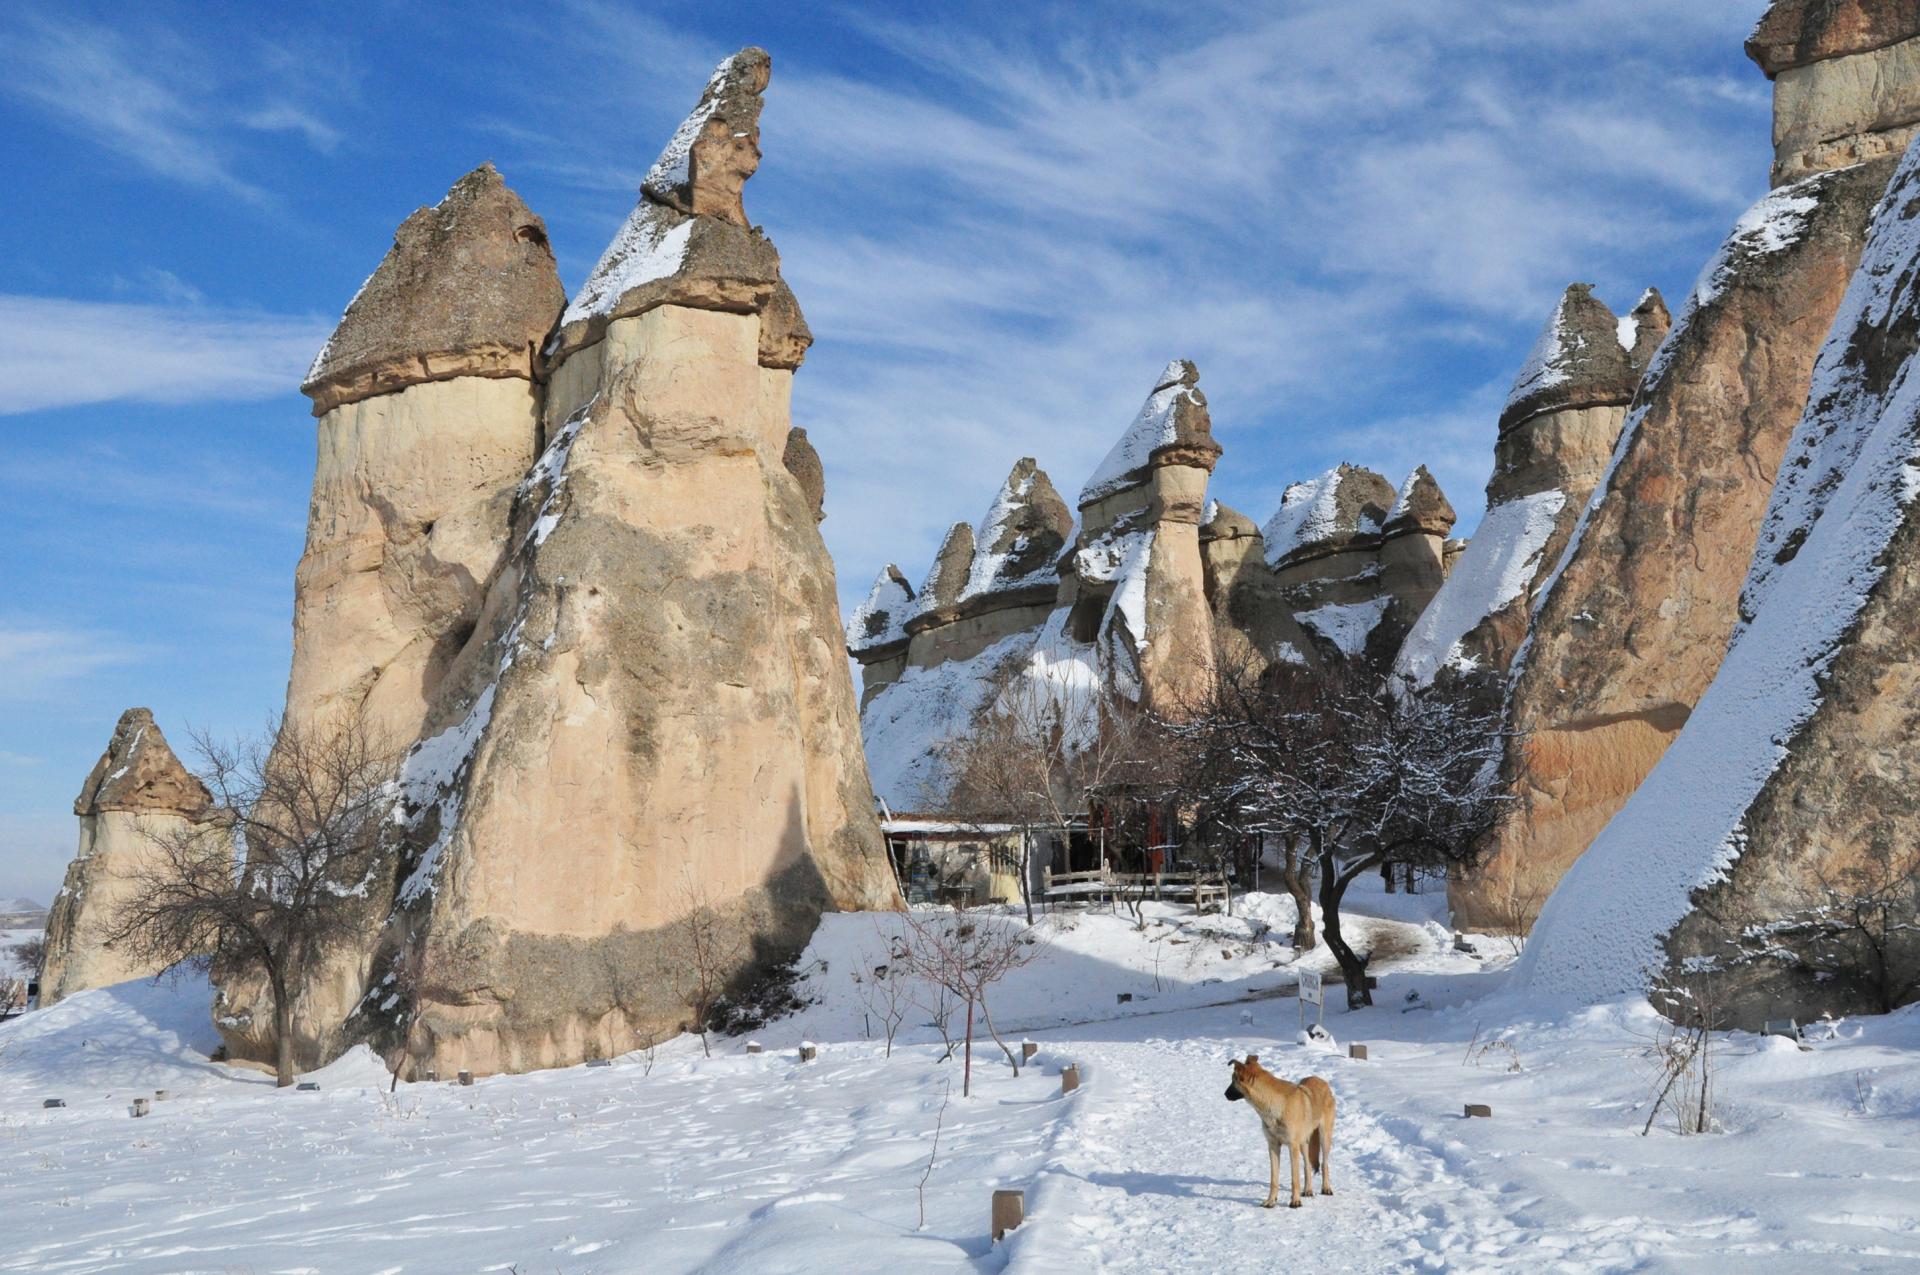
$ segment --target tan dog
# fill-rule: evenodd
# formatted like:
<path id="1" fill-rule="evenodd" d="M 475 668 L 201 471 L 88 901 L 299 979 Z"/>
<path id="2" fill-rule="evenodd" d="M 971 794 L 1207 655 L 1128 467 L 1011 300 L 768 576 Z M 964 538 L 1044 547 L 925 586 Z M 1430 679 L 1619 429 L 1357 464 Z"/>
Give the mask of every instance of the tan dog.
<path id="1" fill-rule="evenodd" d="M 1224 1095 L 1230 1101 L 1246 1099 L 1261 1119 L 1269 1149 L 1270 1163 L 1270 1191 L 1262 1207 L 1274 1207 L 1277 1201 L 1281 1147 L 1288 1149 L 1291 1193 L 1289 1207 L 1301 1207 L 1303 1167 L 1307 1194 L 1311 1194 L 1313 1171 L 1321 1172 L 1321 1194 L 1332 1195 L 1328 1174 L 1336 1102 L 1329 1084 L 1319 1077 L 1309 1077 L 1297 1086 L 1272 1074 L 1255 1062 L 1233 1062 L 1233 1078 Z"/>

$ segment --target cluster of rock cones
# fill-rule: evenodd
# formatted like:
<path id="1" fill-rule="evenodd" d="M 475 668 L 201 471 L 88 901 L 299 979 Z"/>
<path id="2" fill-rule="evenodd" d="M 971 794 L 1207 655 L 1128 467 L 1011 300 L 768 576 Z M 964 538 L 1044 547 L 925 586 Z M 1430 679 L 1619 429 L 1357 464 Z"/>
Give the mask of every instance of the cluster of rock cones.
<path id="1" fill-rule="evenodd" d="M 1775 86 L 1775 188 L 1738 222 L 1674 316 L 1651 289 L 1622 317 L 1577 283 L 1559 300 L 1501 415 L 1485 516 L 1471 541 L 1449 540 L 1455 510 L 1423 467 L 1399 483 L 1348 465 L 1291 487 L 1263 526 L 1205 496 L 1220 453 L 1194 364 L 1173 360 L 1070 508 L 1031 458 L 1018 461 L 981 522 L 955 524 L 918 590 L 889 566 L 843 630 L 824 542 L 822 467 L 787 404 L 811 336 L 770 241 L 746 220 L 740 193 L 755 169 L 767 54 L 752 48 L 726 59 L 643 183 L 637 207 L 571 302 L 559 284 L 543 224 L 487 165 L 408 219 L 307 377 L 320 450 L 297 598 L 286 721 L 315 728 L 351 717 L 404 747 L 398 807 L 366 905 L 362 936 L 315 959 L 295 1026 L 303 1066 L 367 1039 L 401 1055 L 402 1073 L 519 1070 L 621 1052 L 684 1025 L 667 930 L 692 906 L 711 906 L 740 937 L 742 972 L 798 952 L 824 909 L 898 907 L 873 798 L 912 808 L 940 791 L 939 744 L 970 727 L 1010 682 L 1108 689 L 1155 708 L 1190 702 L 1222 650 L 1257 663 L 1366 664 L 1413 692 L 1498 696 L 1520 738 L 1507 763 L 1521 812 L 1452 899 L 1462 925 L 1492 925 L 1516 895 L 1555 892 L 1522 965 L 1531 986 L 1594 998 L 1643 987 L 1649 971 L 1719 969 L 1737 1019 L 1858 1007 L 1848 980 L 1816 976 L 1776 926 L 1828 869 L 1920 831 L 1914 649 L 1905 591 L 1920 588 L 1920 392 L 1905 385 L 1920 330 L 1920 159 L 1903 158 L 1920 117 L 1920 6 L 1905 0 L 1775 0 L 1747 47 Z M 81 795 L 82 848 L 54 910 L 45 985 L 49 999 L 131 974 L 100 951 L 98 917 L 138 856 L 134 820 L 205 820 L 208 803 L 142 710 L 133 711 Z M 261 986 L 229 973 L 215 1015 L 234 1057 L 271 1057 Z M 399 1033 L 389 990 L 403 958 L 420 986 Z M 864 667 L 857 711 L 846 651 Z"/>

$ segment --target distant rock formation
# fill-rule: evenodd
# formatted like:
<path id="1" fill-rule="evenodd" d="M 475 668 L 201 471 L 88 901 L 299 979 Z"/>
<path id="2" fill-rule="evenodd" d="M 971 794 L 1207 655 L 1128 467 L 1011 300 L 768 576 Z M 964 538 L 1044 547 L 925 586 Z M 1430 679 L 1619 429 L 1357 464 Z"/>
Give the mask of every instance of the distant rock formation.
<path id="1" fill-rule="evenodd" d="M 1535 593 L 1557 562 L 1580 511 L 1603 473 L 1638 380 L 1670 327 L 1670 316 L 1658 292 L 1649 288 L 1629 315 L 1621 320 L 1591 294 L 1591 285 L 1576 283 L 1566 289 L 1516 380 L 1500 419 L 1486 512 L 1454 569 L 1412 628 L 1395 658 L 1395 672 L 1405 685 L 1424 688 L 1443 678 L 1464 691 L 1477 684 L 1497 703 L 1509 665 L 1526 632 Z"/>
<path id="2" fill-rule="evenodd" d="M 917 596 L 896 567 L 888 566 L 848 622 L 849 652 L 863 665 L 862 725 L 875 790 L 897 811 L 937 806 L 945 793 L 941 745 L 970 731 L 1018 679 L 1054 699 L 1111 693 L 1175 716 L 1200 702 L 1211 685 L 1217 651 L 1257 669 L 1279 662 L 1322 668 L 1335 661 L 1382 668 L 1445 577 L 1454 511 L 1427 470 L 1418 468 L 1398 490 L 1377 474 L 1348 465 L 1289 488 L 1264 534 L 1249 518 L 1206 499 L 1207 482 L 1220 454 L 1195 365 L 1176 359 L 1156 379 L 1146 402 L 1080 491 L 1078 528 L 1031 459 L 1019 462 L 982 523 L 954 525 Z"/>
<path id="3" fill-rule="evenodd" d="M 135 961 L 106 943 L 120 908 L 136 894 L 140 880 L 166 862 L 161 848 L 167 838 L 195 829 L 208 819 L 212 803 L 206 788 L 186 770 L 168 744 L 148 709 L 133 707 L 120 716 L 108 746 L 88 776 L 73 806 L 80 825 L 78 849 L 48 915 L 40 1001 L 43 1008 L 80 991 L 153 975 L 162 967 Z"/>
<path id="4" fill-rule="evenodd" d="M 1920 4 L 1912 0 L 1775 0 L 1746 42 L 1746 51 L 1773 82 L 1773 184 L 1790 183 L 1817 172 L 1900 155 L 1920 124 Z"/>
<path id="5" fill-rule="evenodd" d="M 1521 812 L 1502 830 L 1479 880 L 1455 884 L 1456 919 L 1467 925 L 1496 924 L 1501 907 L 1486 891 L 1543 896 L 1618 812 L 1677 734 L 1717 671 L 1736 620 L 1738 595 L 1789 435 L 1805 404 L 1815 356 L 1857 264 L 1872 209 L 1885 188 L 1894 160 L 1883 158 L 1845 168 L 1827 168 L 1775 189 L 1743 216 L 1700 276 L 1634 397 L 1606 476 L 1583 511 L 1555 570 L 1541 586 L 1524 645 L 1514 664 L 1509 718 L 1523 740 L 1511 761 Z M 1834 8 L 1783 4 L 1773 12 L 1827 13 Z M 1904 81 L 1880 86 L 1892 101 L 1904 92 Z"/>
<path id="6" fill-rule="evenodd" d="M 757 119 L 770 62 L 751 48 L 725 60 L 643 184 L 639 204 L 565 314 L 552 342 L 542 421 L 546 449 L 519 480 L 477 627 L 452 661 L 404 767 L 399 885 L 381 959 L 389 971 L 403 955 L 421 977 L 411 1030 L 383 1016 L 380 971 L 371 979 L 356 1031 L 405 1037 L 406 1069 L 515 1071 L 616 1054 L 689 1025 L 683 977 L 689 957 L 675 927 L 691 912 L 709 907 L 742 952 L 727 973 L 736 980 L 801 951 L 825 909 L 898 906 L 864 768 L 832 567 L 817 527 L 821 497 L 817 463 L 788 420 L 791 378 L 809 340 L 770 240 L 746 223 L 739 190 L 759 159 Z"/>
<path id="7" fill-rule="evenodd" d="M 1910 986 L 1912 947 L 1893 951 L 1889 981 L 1848 932 L 1849 907 L 1880 892 L 1897 925 L 1914 923 L 1910 857 L 1920 840 L 1920 661 L 1912 618 L 1920 601 L 1920 288 L 1920 149 L 1910 148 L 1874 216 L 1866 247 L 1814 369 L 1807 404 L 1787 447 L 1740 597 L 1739 622 L 1717 675 L 1652 773 L 1570 871 L 1536 926 L 1518 976 L 1532 988 L 1593 999 L 1637 991 L 1654 968 L 1684 989 L 1705 976 L 1725 1023 L 1758 1030 L 1766 1019 L 1883 1011 L 1920 993 Z"/>
<path id="8" fill-rule="evenodd" d="M 440 684 L 480 618 L 487 585 L 501 564 L 516 486 L 539 452 L 540 345 L 552 331 L 565 300 L 544 226 L 488 163 L 459 179 L 439 204 L 413 212 L 315 360 L 304 386 L 318 418 L 318 452 L 305 550 L 296 573 L 293 652 L 285 713 L 289 728 L 324 733 L 351 719 L 395 754 L 419 737 Z M 339 945 L 316 959 L 295 1024 L 302 1059 L 328 1059 L 342 1046 L 342 1022 L 360 999 L 384 909 L 382 899 L 368 899 L 366 943 Z M 219 1020 L 232 1056 L 270 1061 L 274 1049 L 265 980 L 229 972 L 221 977 Z"/>

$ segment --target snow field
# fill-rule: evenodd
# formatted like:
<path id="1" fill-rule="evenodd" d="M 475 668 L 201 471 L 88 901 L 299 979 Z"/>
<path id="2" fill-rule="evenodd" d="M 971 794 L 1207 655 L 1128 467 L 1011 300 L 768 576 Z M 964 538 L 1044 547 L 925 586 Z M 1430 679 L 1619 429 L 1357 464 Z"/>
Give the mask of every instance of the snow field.
<path id="1" fill-rule="evenodd" d="M 1379 945 L 1380 1006 L 1350 1015 L 1332 985 L 1325 1017 L 1337 1047 L 1296 1045 L 1300 1008 L 1289 995 L 1294 968 L 1332 968 L 1324 946 L 1293 961 L 1285 896 L 1251 896 L 1231 919 L 1148 904 L 1148 929 L 1100 908 L 1056 915 L 1044 954 L 994 996 L 995 1019 L 1009 1045 L 1032 1037 L 1042 1052 L 1016 1080 L 988 1040 L 975 1041 L 975 1096 L 967 1101 L 921 1013 L 910 1017 L 890 1060 L 865 1031 L 850 975 L 883 950 L 894 917 L 829 916 L 803 961 L 809 1008 L 753 1034 L 768 1052 L 748 1056 L 745 1039 L 717 1040 L 712 1060 L 688 1037 L 601 1067 L 406 1086 L 389 1099 L 384 1070 L 362 1051 L 318 1073 L 321 1092 L 275 1091 L 262 1074 L 209 1063 L 205 984 L 129 985 L 88 993 L 0 1028 L 0 1203 L 13 1225 L 0 1270 L 59 1271 L 931 1271 L 1341 1271 L 1900 1270 L 1920 1257 L 1920 1010 L 1842 1026 L 1806 1052 L 1781 1039 L 1725 1038 L 1718 1077 L 1723 1134 L 1639 1137 L 1650 1075 L 1644 1053 L 1658 1021 L 1642 1000 L 1572 1013 L 1502 991 L 1505 947 L 1476 939 L 1484 960 L 1453 950 L 1438 893 L 1384 895 L 1372 878 L 1354 889 L 1362 946 Z M 1280 1075 L 1326 1075 L 1341 1103 L 1331 1164 L 1336 1195 L 1266 1212 L 1266 1150 L 1255 1116 L 1224 1098 L 1228 1059 L 1252 1051 Z M 997 1246 L 986 1235 L 994 1188 L 1025 1188 L 1028 1222 Z M 125 1103 L 158 1087 L 175 1094 L 136 1122 Z M 922 1230 L 915 1197 L 940 1122 Z M 1062 1098 L 1058 1071 L 1078 1063 L 1083 1087 Z M 1493 1119 L 1462 1119 L 1463 1102 L 1490 1103 Z M 820 1042 L 818 1062 L 797 1062 L 800 1040 Z M 1352 1041 L 1368 1043 L 1369 1062 L 1344 1057 Z M 41 1110 L 42 1096 L 66 1096 L 67 1110 Z"/>

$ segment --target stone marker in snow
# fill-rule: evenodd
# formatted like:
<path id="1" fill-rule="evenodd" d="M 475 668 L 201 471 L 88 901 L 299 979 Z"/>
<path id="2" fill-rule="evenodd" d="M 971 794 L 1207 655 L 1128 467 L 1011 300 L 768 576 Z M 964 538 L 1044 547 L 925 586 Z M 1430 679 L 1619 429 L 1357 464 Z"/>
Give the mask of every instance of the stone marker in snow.
<path id="1" fill-rule="evenodd" d="M 1348 1055 L 1350 1059 L 1363 1061 L 1368 1060 L 1369 1056 L 1368 1046 L 1361 1044 L 1349 1044 Z"/>
<path id="2" fill-rule="evenodd" d="M 750 1041 L 745 1044 L 744 1052 L 750 1055 L 759 1054 L 763 1052 L 763 1047 L 758 1041 Z"/>
<path id="3" fill-rule="evenodd" d="M 463 1069 L 458 1072 L 457 1079 L 457 1083 L 462 1086 L 471 1086 L 474 1082 L 474 1078 L 473 1073 L 469 1070 Z"/>
<path id="4" fill-rule="evenodd" d="M 296 1087 L 297 1091 L 306 1092 L 315 1092 L 319 1091 L 321 1087 L 318 1082 L 307 1081 L 298 1083 Z"/>
<path id="5" fill-rule="evenodd" d="M 135 1098 L 130 1105 L 130 1113 L 134 1118 L 147 1116 L 151 1108 L 151 1101 L 146 1098 Z"/>
<path id="6" fill-rule="evenodd" d="M 1022 1040 L 1021 1045 L 1021 1053 L 1022 1061 L 1031 1061 L 1037 1054 L 1040 1046 L 1032 1040 Z"/>
<path id="7" fill-rule="evenodd" d="M 1063 1095 L 1073 1092 L 1080 1087 L 1080 1073 L 1077 1064 L 1069 1064 L 1062 1068 L 1061 1077 L 1061 1091 Z"/>
<path id="8" fill-rule="evenodd" d="M 798 1050 L 798 1058 L 800 1062 L 808 1062 L 816 1060 L 818 1053 L 818 1046 L 812 1042 L 802 1042 Z"/>
<path id="9" fill-rule="evenodd" d="M 587 1059 L 586 1066 L 589 1068 L 611 1068 L 614 1064 L 613 1059 L 602 1058 Z"/>
<path id="10" fill-rule="evenodd" d="M 1490 1118 L 1492 1114 L 1490 1105 L 1485 1104 L 1467 1103 L 1464 1108 L 1464 1118 Z"/>
<path id="11" fill-rule="evenodd" d="M 1019 1227 L 1024 1220 L 1025 1202 L 1023 1189 L 997 1189 L 993 1192 L 991 1208 L 991 1229 L 992 1239 L 997 1242 L 1009 1232 Z"/>
<path id="12" fill-rule="evenodd" d="M 63 1108 L 67 1106 L 65 1099 L 53 1098 L 43 1100 L 43 1109 Z"/>

